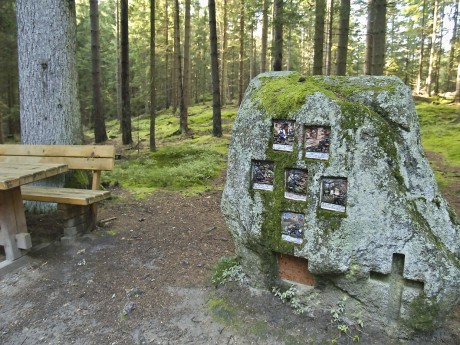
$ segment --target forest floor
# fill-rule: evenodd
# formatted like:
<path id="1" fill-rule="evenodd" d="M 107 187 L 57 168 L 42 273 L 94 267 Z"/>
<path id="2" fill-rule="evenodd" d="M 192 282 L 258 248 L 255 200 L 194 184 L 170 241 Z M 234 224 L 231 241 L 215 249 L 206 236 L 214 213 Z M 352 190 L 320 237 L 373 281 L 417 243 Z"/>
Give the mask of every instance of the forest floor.
<path id="1" fill-rule="evenodd" d="M 243 284 L 229 283 L 217 286 L 211 283 L 210 277 L 221 256 L 234 256 L 234 246 L 220 213 L 221 188 L 225 179 L 221 176 L 212 190 L 197 196 L 186 196 L 170 192 L 157 192 L 144 199 L 137 199 L 129 191 L 119 188 L 112 189 L 114 197 L 101 205 L 99 219 L 106 220 L 96 230 L 69 246 L 62 246 L 57 239 L 61 225 L 57 215 L 28 216 L 29 228 L 35 240 L 50 242 L 49 246 L 35 253 L 31 253 L 29 263 L 0 278 L 0 344 L 22 345 L 27 344 L 198 344 L 349 344 L 358 342 L 362 344 L 460 344 L 460 307 L 456 308 L 444 327 L 429 335 L 422 335 L 410 340 L 395 340 L 371 322 L 365 322 L 363 328 L 354 334 L 343 334 L 331 320 L 331 310 L 335 301 L 317 307 L 313 313 L 298 315 L 270 291 L 255 289 Z M 455 185 L 444 192 L 446 197 L 460 213 L 460 176 Z M 434 154 L 429 154 L 437 169 L 442 169 L 442 161 Z"/>

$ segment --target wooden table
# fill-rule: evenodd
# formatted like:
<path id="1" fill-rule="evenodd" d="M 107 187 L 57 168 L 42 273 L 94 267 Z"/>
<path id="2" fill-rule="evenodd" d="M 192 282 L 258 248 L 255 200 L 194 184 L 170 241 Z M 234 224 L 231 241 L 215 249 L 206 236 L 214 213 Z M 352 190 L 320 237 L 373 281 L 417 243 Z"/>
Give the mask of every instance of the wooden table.
<path id="1" fill-rule="evenodd" d="M 28 234 L 23 203 L 20 186 L 29 183 L 44 179 L 67 171 L 69 167 L 65 164 L 35 163 L 0 162 L 0 245 L 4 246 L 6 260 L 12 261 L 22 256 L 24 253 L 21 249 L 27 250 L 31 248 L 31 243 L 30 234 Z"/>

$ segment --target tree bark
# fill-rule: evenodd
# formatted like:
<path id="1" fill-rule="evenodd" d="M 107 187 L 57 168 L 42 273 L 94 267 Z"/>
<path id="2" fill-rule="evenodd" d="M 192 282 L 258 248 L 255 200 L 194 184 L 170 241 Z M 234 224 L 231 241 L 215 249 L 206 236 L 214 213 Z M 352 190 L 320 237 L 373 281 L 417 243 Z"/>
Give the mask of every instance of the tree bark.
<path id="1" fill-rule="evenodd" d="M 183 64 L 184 66 L 183 71 L 182 86 L 180 89 L 180 133 L 186 133 L 189 131 L 188 124 L 188 114 L 189 94 L 190 84 L 189 86 L 190 76 L 190 21 L 190 0 L 185 0 L 185 9 L 184 32 L 184 47 Z M 180 63 L 180 59 L 178 62 Z"/>
<path id="2" fill-rule="evenodd" d="M 165 109 L 169 109 L 171 102 L 172 85 L 170 76 L 169 67 L 169 60 L 171 53 L 169 42 L 169 10 L 168 12 L 169 6 L 169 0 L 165 0 L 164 24 L 164 33 L 165 55 L 164 57 L 165 61 L 165 70 L 164 68 L 165 74 Z"/>
<path id="3" fill-rule="evenodd" d="M 260 72 L 263 73 L 267 71 L 267 53 L 268 31 L 268 16 L 269 4 L 269 0 L 265 0 L 263 1 L 262 22 L 261 45 L 261 55 Z"/>
<path id="4" fill-rule="evenodd" d="M 424 27 L 425 29 L 426 13 L 426 1 L 428 0 L 424 0 L 422 9 L 423 11 L 422 15 L 421 32 L 421 42 L 419 55 L 417 80 L 416 85 L 416 94 L 420 94 L 422 85 L 421 86 L 422 81 L 423 71 L 423 64 L 424 54 L 425 46 L 424 48 L 425 40 L 425 32 Z"/>
<path id="5" fill-rule="evenodd" d="M 457 58 L 457 70 L 456 87 L 456 91 L 454 101 L 456 103 L 460 103 L 460 53 Z M 460 113 L 456 120 L 457 123 L 459 123 L 460 121 Z"/>
<path id="6" fill-rule="evenodd" d="M 451 79 L 453 78 L 454 74 L 455 50 L 456 52 L 456 43 L 458 39 L 457 37 L 458 25 L 458 19 L 460 3 L 460 0 L 458 0 L 458 1 L 455 8 L 453 20 L 454 26 L 453 25 L 452 36 L 450 42 L 450 49 L 448 67 L 448 73 L 446 85 L 446 91 L 450 90 L 454 83 L 451 83 Z"/>
<path id="7" fill-rule="evenodd" d="M 385 54 L 386 32 L 386 20 L 387 0 L 375 0 L 375 7 L 374 18 L 375 18 L 373 30 L 372 61 L 372 66 L 371 75 L 383 75 L 384 68 L 385 64 Z"/>
<path id="8" fill-rule="evenodd" d="M 23 0 L 16 1 L 17 11 L 19 87 L 20 97 L 21 141 L 25 144 L 82 144 L 82 131 L 77 82 L 76 39 L 76 18 L 74 1 L 45 0 L 39 2 Z"/>
<path id="9" fill-rule="evenodd" d="M 217 32 L 216 25 L 215 0 L 208 0 L 209 17 L 210 37 L 210 44 L 211 66 L 212 88 L 213 116 L 213 136 L 220 137 L 222 136 L 221 115 L 220 92 L 219 87 L 219 78 L 218 55 Z"/>
<path id="10" fill-rule="evenodd" d="M 273 26 L 274 30 L 273 45 L 273 71 L 282 71 L 283 42 L 283 33 L 284 17 L 283 12 L 284 0 L 274 0 L 274 9 Z"/>
<path id="11" fill-rule="evenodd" d="M 325 0 L 316 0 L 315 15 L 315 24 L 314 47 L 314 51 L 313 74 L 316 75 L 323 75 L 323 56 L 324 34 L 324 24 L 326 4 Z"/>
<path id="12" fill-rule="evenodd" d="M 76 17 L 74 1 L 45 0 L 39 2 L 23 0 L 16 1 L 19 84 L 21 133 L 21 140 L 23 144 L 81 144 L 83 140 L 77 81 L 76 40 Z M 33 212 L 46 213 L 56 209 L 56 204 L 44 203 L 28 203 L 26 208 Z M 48 179 L 40 184 L 63 186 L 64 182 L 64 175 L 60 175 L 52 179 Z"/>
<path id="13" fill-rule="evenodd" d="M 427 92 L 429 97 L 431 97 L 432 91 L 431 89 L 433 76 L 433 68 L 435 56 L 435 48 L 437 28 L 438 12 L 439 3 L 438 0 L 434 0 L 433 19 L 432 29 L 431 36 L 430 51 L 428 71 L 428 74 L 426 80 Z"/>
<path id="14" fill-rule="evenodd" d="M 173 62 L 172 71 L 172 91 L 171 89 L 172 108 L 173 114 L 176 114 L 179 100 L 179 88 L 181 88 L 182 76 L 178 73 L 181 69 L 180 43 L 179 20 L 179 4 L 175 2 L 174 8 L 173 23 L 173 54 L 172 58 Z M 177 15 L 177 20 L 175 19 Z"/>
<path id="15" fill-rule="evenodd" d="M 372 62 L 374 54 L 373 52 L 374 38 L 374 33 L 375 11 L 375 0 L 368 0 L 368 11 L 367 24 L 366 47 L 365 61 L 364 70 L 364 74 L 368 75 L 372 75 Z"/>
<path id="16" fill-rule="evenodd" d="M 438 46 L 436 50 L 436 62 L 434 68 L 434 94 L 437 95 L 439 94 L 439 88 L 441 61 L 443 50 L 442 45 L 443 37 L 444 29 L 443 31 L 444 22 L 443 17 L 444 19 L 444 9 L 443 5 L 440 9 L 440 21 L 439 28 L 440 26 L 439 35 Z"/>
<path id="17" fill-rule="evenodd" d="M 337 61 L 336 74 L 343 76 L 346 74 L 347 59 L 348 47 L 349 25 L 350 19 L 350 0 L 341 0 L 340 9 L 340 16 L 338 44 L 337 57 Z"/>
<path id="18" fill-rule="evenodd" d="M 105 124 L 105 118 L 103 101 L 102 97 L 101 82 L 100 48 L 99 37 L 99 17 L 98 0 L 90 0 L 90 12 L 91 34 L 92 73 L 93 108 L 92 111 L 94 127 L 95 142 L 98 143 L 104 142 L 108 139 L 107 136 Z"/>
<path id="19" fill-rule="evenodd" d="M 243 95 L 243 91 L 244 69 L 244 29 L 245 17 L 244 0 L 240 0 L 240 22 L 239 39 L 240 43 L 239 52 L 239 69 L 238 92 L 238 105 L 240 105 L 242 101 Z"/>
<path id="20" fill-rule="evenodd" d="M 228 92 L 227 71 L 227 55 L 228 41 L 227 28 L 228 24 L 227 5 L 227 0 L 223 0 L 223 17 L 222 38 L 222 48 L 221 59 L 222 63 L 221 70 L 221 79 L 220 98 L 221 96 L 220 102 L 223 106 L 227 101 Z"/>
<path id="21" fill-rule="evenodd" d="M 328 0 L 327 9 L 327 21 L 326 28 L 327 26 L 326 47 L 326 52 L 325 65 L 326 69 L 325 71 L 325 75 L 330 75 L 331 73 L 332 57 L 332 37 L 333 21 L 333 17 L 334 1 L 332 0 Z"/>
<path id="22" fill-rule="evenodd" d="M 156 40 L 155 31 L 155 0 L 150 0 L 150 139 L 150 151 L 154 152 L 156 149 L 155 130 L 156 110 L 157 105 L 156 102 L 156 82 L 155 47 L 155 38 Z"/>
<path id="23" fill-rule="evenodd" d="M 128 0 L 121 0 L 121 69 L 122 109 L 122 142 L 125 146 L 133 142 L 132 138 L 131 125 L 130 91 L 129 88 L 129 47 L 128 24 Z"/>

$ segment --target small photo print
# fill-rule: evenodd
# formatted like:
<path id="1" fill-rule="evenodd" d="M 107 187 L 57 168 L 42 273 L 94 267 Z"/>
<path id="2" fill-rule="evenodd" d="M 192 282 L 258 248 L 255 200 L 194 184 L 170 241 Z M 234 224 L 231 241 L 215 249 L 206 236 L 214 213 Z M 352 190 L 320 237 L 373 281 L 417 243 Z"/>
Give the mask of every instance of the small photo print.
<path id="1" fill-rule="evenodd" d="M 347 196 L 347 179 L 343 178 L 323 178 L 321 188 L 321 208 L 329 210 L 341 212 L 345 212 Z"/>
<path id="2" fill-rule="evenodd" d="M 302 201 L 306 201 L 307 176 L 308 174 L 307 170 L 301 169 L 285 169 L 285 198 L 295 200 Z"/>
<path id="3" fill-rule="evenodd" d="M 330 139 L 331 131 L 330 127 L 314 126 L 306 126 L 305 129 L 305 157 L 313 159 L 327 160 L 329 157 Z"/>
<path id="4" fill-rule="evenodd" d="M 297 244 L 301 244 L 303 239 L 304 215 L 299 213 L 287 212 L 282 212 L 281 216 L 282 238 L 283 240 Z"/>
<path id="5" fill-rule="evenodd" d="M 274 135 L 273 148 L 274 150 L 287 151 L 292 152 L 294 143 L 295 131 L 295 121 L 281 120 L 274 120 Z"/>
<path id="6" fill-rule="evenodd" d="M 264 190 L 269 191 L 273 191 L 274 183 L 274 162 L 264 161 L 252 161 L 252 185 L 253 189 Z"/>

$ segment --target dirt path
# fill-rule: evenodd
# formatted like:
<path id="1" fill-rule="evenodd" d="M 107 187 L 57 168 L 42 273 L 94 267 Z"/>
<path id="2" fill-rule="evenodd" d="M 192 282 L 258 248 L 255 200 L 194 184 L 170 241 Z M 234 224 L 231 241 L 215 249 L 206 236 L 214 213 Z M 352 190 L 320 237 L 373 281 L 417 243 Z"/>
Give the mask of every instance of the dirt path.
<path id="1" fill-rule="evenodd" d="M 331 321 L 330 310 L 334 305 L 321 305 L 310 315 L 295 315 L 292 309 L 268 292 L 231 283 L 217 288 L 210 283 L 209 276 L 220 257 L 233 255 L 234 247 L 220 214 L 220 192 L 214 191 L 195 197 L 185 197 L 175 193 L 158 193 L 145 200 L 136 200 L 123 190 L 114 190 L 114 200 L 104 204 L 99 215 L 100 219 L 116 218 L 70 247 L 62 247 L 58 241 L 33 256 L 33 262 L 0 278 L 0 344 L 160 344 L 322 344 L 352 344 L 352 337 L 341 333 Z M 403 344 L 459 344 L 460 313 L 457 313 L 445 329 L 438 330 L 432 338 L 420 338 Z M 33 238 L 56 236 L 57 219 L 46 217 L 29 217 Z M 369 322 L 358 334 L 361 344 L 398 344 Z"/>

